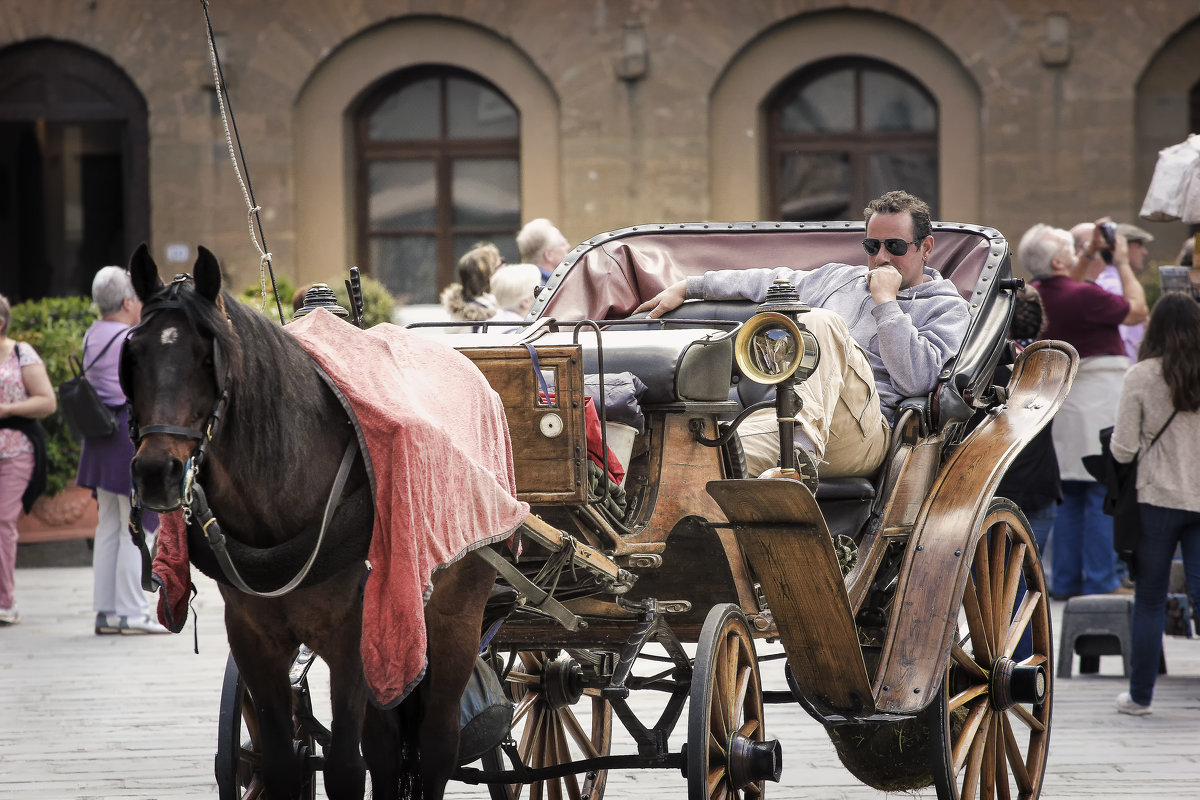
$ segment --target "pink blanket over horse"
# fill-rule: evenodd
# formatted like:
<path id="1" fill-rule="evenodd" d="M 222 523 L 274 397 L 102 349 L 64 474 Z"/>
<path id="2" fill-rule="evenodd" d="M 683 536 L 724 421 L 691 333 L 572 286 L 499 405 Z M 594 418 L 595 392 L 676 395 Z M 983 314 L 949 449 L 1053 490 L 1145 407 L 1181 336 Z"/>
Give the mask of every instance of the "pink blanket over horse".
<path id="1" fill-rule="evenodd" d="M 375 703 L 388 708 L 403 700 L 425 673 L 427 641 L 422 607 L 430 592 L 432 571 L 479 546 L 507 539 L 528 514 L 528 504 L 515 499 L 516 486 L 510 438 L 502 403 L 474 363 L 456 351 L 392 325 L 379 325 L 364 331 L 318 309 L 286 327 L 336 383 L 357 422 L 375 493 L 375 522 L 369 554 L 372 570 L 365 584 L 361 648 L 366 679 Z"/>

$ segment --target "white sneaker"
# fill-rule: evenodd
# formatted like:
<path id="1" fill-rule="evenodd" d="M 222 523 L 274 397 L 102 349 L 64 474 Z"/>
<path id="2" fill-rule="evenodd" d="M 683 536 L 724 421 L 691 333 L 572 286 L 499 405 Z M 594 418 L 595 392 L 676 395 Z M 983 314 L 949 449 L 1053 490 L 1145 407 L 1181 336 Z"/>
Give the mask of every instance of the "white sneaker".
<path id="1" fill-rule="evenodd" d="M 6 626 L 16 624 L 20 619 L 20 614 L 15 604 L 9 608 L 0 608 L 0 625 Z"/>
<path id="2" fill-rule="evenodd" d="M 1143 705 L 1133 701 L 1128 692 L 1123 692 L 1117 696 L 1116 701 L 1117 710 L 1121 713 L 1137 716 L 1142 716 L 1152 714 L 1150 705 Z"/>
<path id="3" fill-rule="evenodd" d="M 149 614 L 142 617 L 131 619 L 125 616 L 120 617 L 118 628 L 120 633 L 132 635 L 141 634 L 166 634 L 171 632 L 149 616 Z"/>

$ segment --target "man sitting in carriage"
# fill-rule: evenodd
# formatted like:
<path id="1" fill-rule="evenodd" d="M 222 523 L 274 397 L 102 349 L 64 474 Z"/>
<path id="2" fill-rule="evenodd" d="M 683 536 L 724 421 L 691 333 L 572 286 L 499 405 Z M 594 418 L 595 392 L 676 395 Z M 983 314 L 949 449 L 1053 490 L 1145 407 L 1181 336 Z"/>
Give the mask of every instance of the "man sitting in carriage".
<path id="1" fill-rule="evenodd" d="M 773 281 L 784 278 L 795 287 L 801 300 L 814 308 L 803 316 L 804 325 L 817 337 L 822 353 L 813 377 L 795 386 L 801 402 L 795 435 L 796 466 L 805 482 L 815 491 L 818 472 L 825 477 L 870 476 L 878 470 L 887 452 L 890 427 L 902 399 L 931 392 L 946 361 L 958 352 L 969 326 L 969 306 L 953 283 L 927 264 L 934 247 L 929 206 L 905 191 L 891 191 L 872 201 L 865 209 L 867 266 L 831 263 L 809 271 L 786 268 L 713 271 L 675 283 L 636 309 L 657 318 L 689 299 L 763 301 Z M 750 415 L 739 427 L 748 473 L 757 476 L 778 462 L 779 436 L 774 409 L 762 409 Z"/>

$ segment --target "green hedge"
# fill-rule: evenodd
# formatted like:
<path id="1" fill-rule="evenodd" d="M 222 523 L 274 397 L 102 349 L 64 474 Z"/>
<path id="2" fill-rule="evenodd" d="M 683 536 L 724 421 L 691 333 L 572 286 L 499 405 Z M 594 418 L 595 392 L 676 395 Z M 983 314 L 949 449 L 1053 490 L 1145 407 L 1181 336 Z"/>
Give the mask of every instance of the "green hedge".
<path id="1" fill-rule="evenodd" d="M 62 298 L 46 298 L 22 303 L 12 307 L 12 338 L 29 343 L 43 359 L 52 386 L 56 387 L 72 375 L 69 362 L 70 354 L 81 354 L 83 335 L 98 315 L 89 297 L 66 297 Z M 81 446 L 71 438 L 59 411 L 41 421 L 47 433 L 48 467 L 47 494 L 56 494 L 73 483 L 77 470 Z"/>

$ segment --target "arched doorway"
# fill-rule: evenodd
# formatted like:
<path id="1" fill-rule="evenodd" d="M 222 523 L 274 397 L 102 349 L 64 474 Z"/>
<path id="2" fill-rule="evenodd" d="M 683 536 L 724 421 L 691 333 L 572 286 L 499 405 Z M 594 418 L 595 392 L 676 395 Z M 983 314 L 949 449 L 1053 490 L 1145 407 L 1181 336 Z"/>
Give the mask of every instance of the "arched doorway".
<path id="1" fill-rule="evenodd" d="M 0 290 L 15 302 L 43 297 L 89 293 L 92 276 L 103 265 L 124 263 L 135 243 L 149 238 L 148 140 L 146 103 L 137 88 L 119 68 L 104 57 L 76 45 L 52 41 L 32 41 L 0 51 Z"/>

